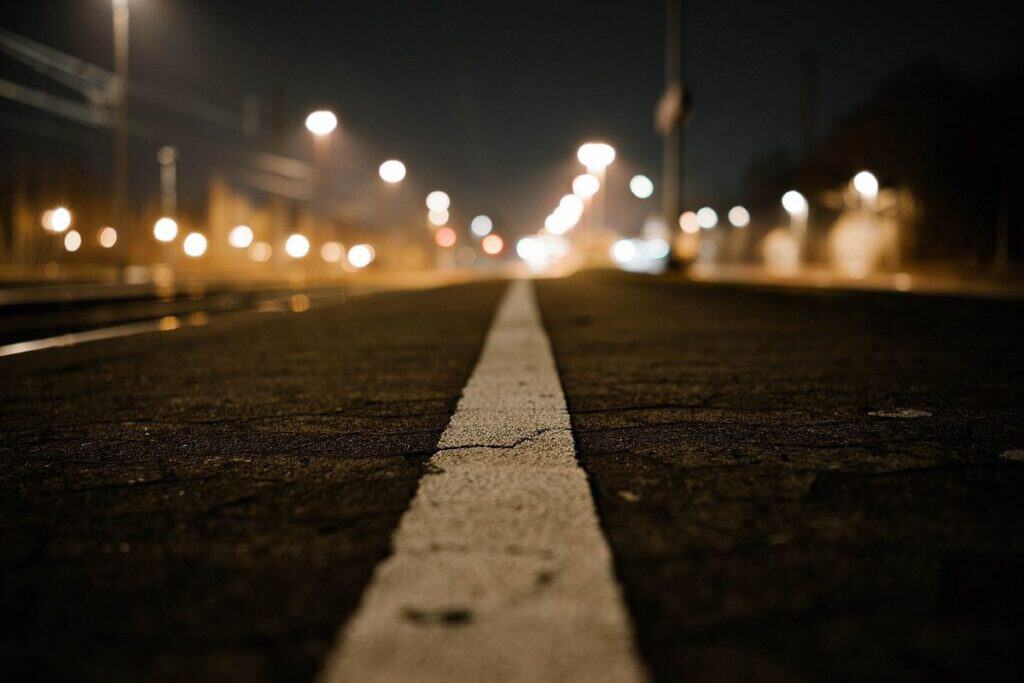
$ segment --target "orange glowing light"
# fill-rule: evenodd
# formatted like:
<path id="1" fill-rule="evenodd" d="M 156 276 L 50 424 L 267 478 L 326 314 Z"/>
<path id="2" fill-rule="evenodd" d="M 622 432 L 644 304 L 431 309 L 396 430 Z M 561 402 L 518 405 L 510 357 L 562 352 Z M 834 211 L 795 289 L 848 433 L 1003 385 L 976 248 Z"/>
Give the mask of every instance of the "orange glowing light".
<path id="1" fill-rule="evenodd" d="M 444 227 L 435 232 L 435 241 L 437 245 L 443 248 L 449 248 L 455 245 L 457 241 L 457 236 L 454 230 L 449 227 Z"/>

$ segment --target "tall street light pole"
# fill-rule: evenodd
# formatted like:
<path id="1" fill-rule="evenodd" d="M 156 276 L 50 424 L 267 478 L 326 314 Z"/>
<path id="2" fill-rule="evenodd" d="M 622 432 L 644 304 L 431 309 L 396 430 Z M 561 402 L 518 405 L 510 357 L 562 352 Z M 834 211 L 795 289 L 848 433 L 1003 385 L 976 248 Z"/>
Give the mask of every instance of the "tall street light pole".
<path id="1" fill-rule="evenodd" d="M 666 0 L 666 59 L 665 68 L 666 86 L 655 113 L 655 125 L 663 137 L 662 201 L 662 212 L 664 221 L 671 231 L 677 224 L 683 198 L 682 156 L 685 100 L 682 68 L 683 0 Z M 678 265 L 673 251 L 670 255 L 670 265 Z"/>
<path id="2" fill-rule="evenodd" d="M 127 237 L 132 233 L 127 228 L 127 200 L 128 154 L 127 125 L 128 121 L 127 100 L 129 58 L 129 0 L 112 0 L 113 13 L 114 56 L 116 79 L 115 106 L 116 113 L 114 159 L 114 224 L 117 230 L 122 230 Z"/>

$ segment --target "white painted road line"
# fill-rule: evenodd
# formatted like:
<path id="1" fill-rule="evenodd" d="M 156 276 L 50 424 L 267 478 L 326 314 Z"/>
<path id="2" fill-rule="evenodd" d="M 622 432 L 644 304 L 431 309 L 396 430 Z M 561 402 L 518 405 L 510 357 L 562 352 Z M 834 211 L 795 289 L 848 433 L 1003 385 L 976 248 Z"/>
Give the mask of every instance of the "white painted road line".
<path id="1" fill-rule="evenodd" d="M 320 678 L 326 683 L 377 681 L 640 681 L 646 678 L 635 651 L 631 625 L 613 570 L 610 552 L 598 522 L 585 473 L 577 464 L 566 404 L 546 334 L 542 328 L 530 280 L 516 280 L 510 285 L 488 336 L 483 352 L 416 494 L 392 539 L 392 555 L 378 566 L 356 613 L 344 628 Z"/>

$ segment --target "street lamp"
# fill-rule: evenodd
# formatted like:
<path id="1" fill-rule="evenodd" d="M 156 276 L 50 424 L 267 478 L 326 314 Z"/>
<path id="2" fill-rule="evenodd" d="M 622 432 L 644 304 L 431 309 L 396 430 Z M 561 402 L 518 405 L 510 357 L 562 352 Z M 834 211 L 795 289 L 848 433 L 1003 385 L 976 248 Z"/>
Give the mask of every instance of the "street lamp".
<path id="1" fill-rule="evenodd" d="M 574 179 L 572 185 L 573 193 L 578 197 L 582 199 L 588 199 L 592 197 L 599 191 L 601 183 L 597 177 L 591 174 L 587 173 L 578 176 Z"/>
<path id="2" fill-rule="evenodd" d="M 613 162 L 616 156 L 614 148 L 607 144 L 602 142 L 589 142 L 582 145 L 577 152 L 577 158 L 590 172 L 599 171 L 605 168 Z"/>
<path id="3" fill-rule="evenodd" d="M 856 174 L 851 181 L 853 187 L 864 202 L 869 203 L 873 202 L 877 197 L 879 189 L 879 183 L 876 176 L 868 171 L 864 170 Z"/>
<path id="4" fill-rule="evenodd" d="M 379 168 L 379 175 L 382 180 L 389 184 L 396 184 L 400 182 L 405 178 L 407 171 L 405 165 L 400 161 L 392 159 L 382 163 Z"/>
<path id="5" fill-rule="evenodd" d="M 426 200 L 426 205 L 429 210 L 433 212 L 441 212 L 446 211 L 449 209 L 451 202 L 449 195 L 443 191 L 437 190 L 428 194 Z"/>
<path id="6" fill-rule="evenodd" d="M 325 136 L 330 134 L 337 128 L 338 122 L 336 115 L 332 112 L 328 110 L 318 110 L 309 114 L 305 120 L 305 124 L 308 131 L 319 137 Z"/>
<path id="7" fill-rule="evenodd" d="M 640 199 L 647 199 L 652 196 L 654 189 L 654 184 L 646 175 L 636 175 L 631 179 L 629 184 L 630 190 L 634 196 Z"/>
<path id="8" fill-rule="evenodd" d="M 127 204 L 128 150 L 127 128 L 128 124 L 127 97 L 129 58 L 129 32 L 130 20 L 128 0 L 112 0 L 115 74 L 114 87 L 114 102 L 116 111 L 115 124 L 114 168 L 114 219 L 116 228 L 124 229 L 127 222 Z"/>

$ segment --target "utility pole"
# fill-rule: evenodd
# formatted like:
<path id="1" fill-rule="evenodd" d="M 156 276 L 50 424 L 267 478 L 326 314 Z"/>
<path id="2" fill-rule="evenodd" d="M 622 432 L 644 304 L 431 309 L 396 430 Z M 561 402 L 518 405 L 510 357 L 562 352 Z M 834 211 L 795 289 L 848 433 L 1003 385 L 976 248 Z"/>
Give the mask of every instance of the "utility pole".
<path id="1" fill-rule="evenodd" d="M 683 72 L 682 46 L 683 30 L 683 0 L 666 0 L 666 62 L 665 66 L 666 88 L 656 108 L 655 119 L 656 128 L 663 135 L 663 164 L 661 184 L 662 192 L 662 215 L 670 234 L 674 233 L 684 195 L 682 159 L 685 97 L 682 78 Z M 670 255 L 670 267 L 679 267 L 673 251 Z"/>
<path id="2" fill-rule="evenodd" d="M 114 226 L 126 236 L 132 235 L 127 226 L 127 181 L 128 175 L 127 106 L 129 43 L 129 0 L 112 0 L 113 7 L 114 57 L 116 78 L 115 105 L 114 186 L 113 190 L 114 208 Z"/>
<path id="3" fill-rule="evenodd" d="M 808 50 L 801 55 L 801 82 L 800 97 L 801 137 L 802 155 L 806 158 L 812 150 L 816 133 L 818 109 L 818 62 L 817 55 L 813 52 Z"/>

